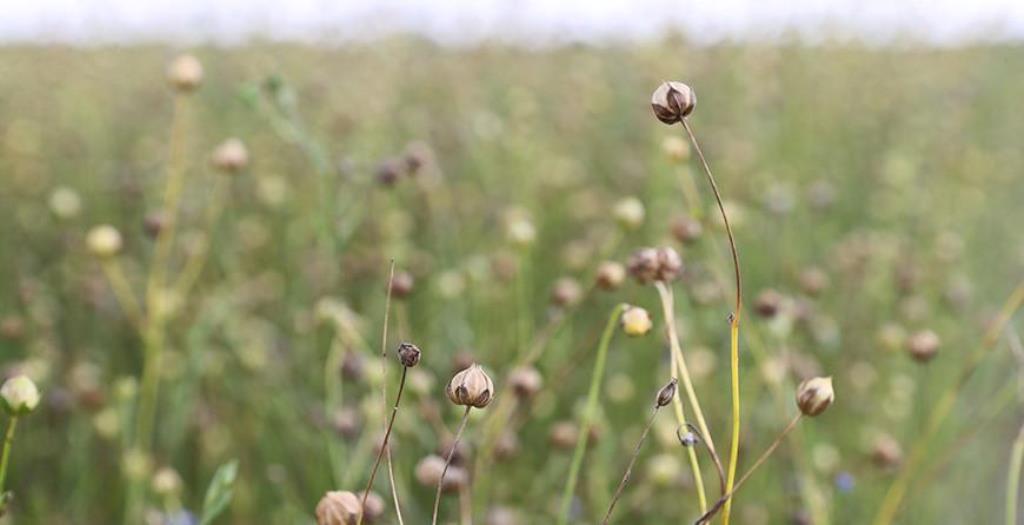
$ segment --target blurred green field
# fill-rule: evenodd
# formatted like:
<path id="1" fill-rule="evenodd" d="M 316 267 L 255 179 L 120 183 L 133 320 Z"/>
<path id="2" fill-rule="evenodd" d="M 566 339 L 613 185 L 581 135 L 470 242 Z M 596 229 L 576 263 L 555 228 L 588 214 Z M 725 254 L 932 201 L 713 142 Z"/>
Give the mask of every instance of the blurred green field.
<path id="1" fill-rule="evenodd" d="M 490 408 L 474 412 L 465 437 L 477 453 L 512 365 L 535 347 L 545 387 L 512 416 L 518 447 L 508 458 L 469 458 L 477 523 L 555 523 L 571 453 L 550 438 L 556 423 L 580 420 L 598 340 L 609 313 L 621 301 L 651 312 L 656 328 L 639 339 L 615 335 L 603 386 L 596 443 L 589 449 L 576 493 L 574 523 L 599 523 L 644 424 L 654 395 L 670 374 L 663 318 L 656 293 L 630 280 L 614 292 L 591 290 L 595 268 L 605 259 L 623 262 L 639 247 L 669 245 L 681 251 L 686 274 L 674 285 L 684 353 L 719 451 L 727 451 L 730 431 L 727 320 L 733 283 L 723 230 L 694 158 L 679 161 L 665 152 L 665 141 L 684 136 L 650 115 L 650 92 L 664 79 L 687 81 L 700 99 L 691 120 L 731 210 L 743 268 L 745 305 L 740 337 L 743 410 L 741 474 L 795 413 L 794 384 L 811 375 L 834 375 L 837 402 L 822 416 L 805 420 L 736 496 L 733 523 L 870 523 L 939 396 L 957 379 L 985 329 L 1024 272 L 1024 48 L 901 49 L 836 44 L 692 47 L 680 38 L 644 45 L 582 46 L 533 51 L 489 44 L 457 50 L 403 38 L 333 49 L 254 43 L 240 48 L 192 50 L 206 71 L 201 88 L 179 97 L 184 183 L 169 276 L 187 273 L 193 254 L 205 261 L 189 294 L 162 295 L 164 348 L 153 369 L 160 379 L 151 454 L 137 454 L 137 414 L 147 344 L 119 302 L 101 261 L 88 252 L 85 234 L 97 224 L 113 224 L 125 238 L 117 261 L 139 302 L 146 288 L 156 244 L 145 234 L 144 219 L 162 208 L 176 103 L 164 70 L 179 50 L 163 48 L 9 47 L 0 49 L 0 370 L 30 375 L 44 393 L 40 409 L 20 420 L 7 485 L 15 493 L 4 524 L 140 523 L 126 512 L 135 496 L 147 523 L 185 523 L 178 509 L 197 514 L 216 467 L 237 458 L 240 470 L 229 509 L 216 522 L 237 524 L 314 522 L 314 508 L 326 490 L 363 490 L 388 411 L 379 395 L 386 383 L 390 404 L 402 369 L 392 357 L 382 378 L 379 354 L 389 259 L 416 280 L 408 298 L 395 298 L 388 355 L 401 339 L 415 342 L 424 352 L 411 375 L 392 438 L 394 470 L 406 523 L 428 523 L 435 490 L 415 479 L 416 464 L 456 427 L 461 412 L 444 395 L 445 383 L 469 355 L 489 371 L 500 395 Z M 1003 523 L 1008 461 L 1021 421 L 1021 349 L 1014 321 L 968 382 L 915 478 L 897 524 Z M 685 451 L 670 410 L 661 411 L 613 523 L 692 523 L 700 515 Z M 228 137 L 239 137 L 252 161 L 239 174 L 220 174 L 209 156 Z M 906 355 L 906 335 L 932 329 L 942 340 L 936 359 L 921 365 Z M 414 152 L 425 162 L 416 174 L 382 185 L 381 164 Z M 560 277 L 575 278 L 585 292 L 578 306 L 552 304 L 552 288 Z M 672 235 L 674 220 L 695 216 L 704 226 L 703 236 L 684 246 Z M 161 466 L 181 475 L 181 494 L 157 494 L 149 480 Z M 625 224 L 617 209 L 624 198 L 637 197 L 646 210 L 641 224 Z M 776 289 L 784 306 L 772 319 L 757 315 L 760 293 Z M 395 523 L 386 475 L 378 475 L 374 489 L 389 502 L 380 523 Z M 441 522 L 456 523 L 459 497 L 444 497 Z M 712 500 L 718 498 L 714 470 L 704 454 L 700 460 Z M 691 182 L 699 189 L 699 207 L 683 198 Z M 496 508 L 515 509 L 519 521 L 500 521 Z M 536 240 L 523 242 L 523 223 L 534 226 Z"/>

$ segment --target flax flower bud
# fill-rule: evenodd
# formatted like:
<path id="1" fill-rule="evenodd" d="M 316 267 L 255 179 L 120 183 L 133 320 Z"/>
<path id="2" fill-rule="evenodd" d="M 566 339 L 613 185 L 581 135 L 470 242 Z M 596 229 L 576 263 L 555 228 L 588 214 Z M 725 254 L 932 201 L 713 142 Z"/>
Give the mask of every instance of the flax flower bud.
<path id="1" fill-rule="evenodd" d="M 32 412 L 37 406 L 40 400 L 40 394 L 35 384 L 31 379 L 24 375 L 19 375 L 6 381 L 0 389 L 0 398 L 3 402 L 4 408 L 10 416 L 14 416 L 23 415 Z"/>
<path id="2" fill-rule="evenodd" d="M 816 377 L 804 381 L 797 387 L 796 403 L 803 414 L 812 417 L 819 415 L 827 409 L 834 401 L 834 391 L 831 377 Z"/>
<path id="3" fill-rule="evenodd" d="M 908 339 L 907 344 L 908 351 L 913 359 L 920 363 L 926 363 L 936 356 L 941 343 L 939 336 L 934 332 L 930 330 L 925 330 L 915 333 Z"/>
<path id="4" fill-rule="evenodd" d="M 653 325 L 652 321 L 648 312 L 643 308 L 635 306 L 629 306 L 621 315 L 620 320 L 623 331 L 628 335 L 633 336 L 641 336 L 649 332 Z"/>
<path id="5" fill-rule="evenodd" d="M 696 96 L 693 90 L 688 85 L 674 81 L 663 82 L 653 93 L 651 103 L 655 116 L 662 122 L 670 125 L 680 121 L 694 110 L 696 102 Z"/>
<path id="6" fill-rule="evenodd" d="M 355 525 L 361 508 L 360 498 L 350 491 L 330 491 L 323 496 L 316 508 L 317 525 Z"/>
<path id="7" fill-rule="evenodd" d="M 416 345 L 406 342 L 402 342 L 397 351 L 399 359 L 403 366 L 409 368 L 415 367 L 419 363 L 421 356 L 421 351 Z"/>
<path id="8" fill-rule="evenodd" d="M 494 387 L 493 382 L 486 372 L 478 364 L 474 364 L 469 367 L 455 374 L 446 388 L 446 392 L 450 400 L 457 405 L 484 408 L 493 400 Z"/>
<path id="9" fill-rule="evenodd" d="M 597 285 L 600 289 L 608 291 L 613 290 L 619 287 L 625 279 L 626 275 L 626 268 L 621 264 L 614 261 L 605 261 L 600 264 L 598 268 L 595 280 Z"/>
<path id="10" fill-rule="evenodd" d="M 510 373 L 508 379 L 509 384 L 516 396 L 523 399 L 527 399 L 532 397 L 538 393 L 542 387 L 543 381 L 541 374 L 537 369 L 529 366 L 525 366 L 514 369 Z"/>
<path id="11" fill-rule="evenodd" d="M 89 250 L 94 255 L 98 257 L 105 258 L 112 257 L 121 251 L 123 243 L 122 237 L 120 233 L 115 227 L 108 225 L 101 225 L 93 228 L 87 233 L 86 243 Z"/>
<path id="12" fill-rule="evenodd" d="M 659 260 L 658 251 L 653 248 L 642 248 L 631 255 L 627 264 L 628 272 L 641 284 L 646 284 L 656 279 L 658 274 L 659 266 Z"/>

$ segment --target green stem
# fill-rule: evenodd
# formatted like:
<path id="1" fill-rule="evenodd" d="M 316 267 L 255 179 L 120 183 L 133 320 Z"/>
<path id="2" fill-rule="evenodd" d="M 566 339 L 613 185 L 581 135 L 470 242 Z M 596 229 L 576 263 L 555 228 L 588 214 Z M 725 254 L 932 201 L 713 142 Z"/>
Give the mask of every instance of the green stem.
<path id="1" fill-rule="evenodd" d="M 589 434 L 597 408 L 600 389 L 604 373 L 608 348 L 620 316 L 628 305 L 620 302 L 612 311 L 600 340 L 595 364 L 581 426 L 568 477 L 563 494 L 558 524 L 563 525 L 568 523 L 572 500 L 587 445 Z"/>
<path id="2" fill-rule="evenodd" d="M 1013 444 L 1008 476 L 1006 502 L 1006 525 L 1017 525 L 1017 516 L 1019 489 L 1020 483 L 1022 463 L 1024 463 L 1024 426 L 1022 426 L 1018 435 Z"/>
<path id="3" fill-rule="evenodd" d="M 438 516 L 439 504 L 443 488 L 443 484 L 445 476 L 450 465 L 455 452 L 459 444 L 467 423 L 472 405 L 467 405 L 458 428 L 446 457 L 444 467 L 438 481 L 433 509 L 432 525 L 436 525 Z"/>
<path id="4" fill-rule="evenodd" d="M 13 444 L 14 436 L 18 420 L 18 416 L 11 416 L 3 443 L 3 447 L 2 458 L 0 458 L 0 498 L 4 494 L 4 490 L 11 449 Z"/>

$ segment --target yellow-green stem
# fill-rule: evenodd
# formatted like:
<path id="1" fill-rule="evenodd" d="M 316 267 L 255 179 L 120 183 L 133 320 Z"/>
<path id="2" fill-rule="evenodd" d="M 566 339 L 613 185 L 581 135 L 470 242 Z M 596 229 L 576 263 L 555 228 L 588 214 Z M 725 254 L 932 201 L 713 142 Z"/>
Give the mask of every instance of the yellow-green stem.
<path id="1" fill-rule="evenodd" d="M 7 430 L 4 436 L 2 456 L 0 456 L 0 498 L 2 498 L 5 492 L 5 483 L 9 462 L 10 455 L 13 444 L 14 437 L 18 421 L 18 416 L 12 416 L 9 421 Z"/>
<path id="2" fill-rule="evenodd" d="M 1019 489 L 1021 474 L 1022 462 L 1024 462 L 1024 426 L 1022 426 L 1013 444 L 1008 475 L 1006 502 L 1006 519 L 1005 523 L 1008 525 L 1017 525 L 1017 516 Z"/>
<path id="3" fill-rule="evenodd" d="M 583 415 L 574 452 L 562 498 L 558 521 L 559 525 L 564 525 L 568 523 L 572 500 L 586 448 L 591 427 L 595 418 L 600 390 L 603 379 L 609 345 L 615 331 L 619 318 L 628 305 L 621 303 L 614 307 L 605 327 L 604 331 L 600 340 Z"/>

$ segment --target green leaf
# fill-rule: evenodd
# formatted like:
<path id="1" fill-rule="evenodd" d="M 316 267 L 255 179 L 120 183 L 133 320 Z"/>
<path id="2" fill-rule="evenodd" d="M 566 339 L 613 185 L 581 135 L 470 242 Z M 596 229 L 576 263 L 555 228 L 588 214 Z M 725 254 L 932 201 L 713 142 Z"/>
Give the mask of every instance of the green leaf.
<path id="1" fill-rule="evenodd" d="M 200 525 L 208 525 L 228 507 L 233 495 L 233 485 L 237 475 L 238 461 L 234 460 L 220 466 L 214 475 L 206 492 Z"/>

